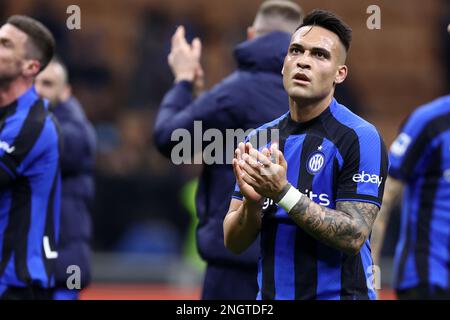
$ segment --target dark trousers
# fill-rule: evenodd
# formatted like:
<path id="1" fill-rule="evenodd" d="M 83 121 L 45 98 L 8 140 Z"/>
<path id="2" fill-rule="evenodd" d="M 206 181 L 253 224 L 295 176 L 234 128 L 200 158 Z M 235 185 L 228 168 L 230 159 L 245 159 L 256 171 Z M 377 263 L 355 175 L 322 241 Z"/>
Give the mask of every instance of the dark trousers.
<path id="1" fill-rule="evenodd" d="M 3 289 L 5 289 L 1 295 L 0 293 L 0 300 L 52 300 L 53 296 L 53 289 L 47 289 L 36 287 L 13 287 L 10 286 Z"/>
<path id="2" fill-rule="evenodd" d="M 256 300 L 258 290 L 257 281 L 257 265 L 253 268 L 248 267 L 242 268 L 234 266 L 222 265 L 208 264 L 204 280 L 202 295 L 202 300 Z"/>
<path id="3" fill-rule="evenodd" d="M 399 300 L 450 300 L 450 290 L 441 288 L 436 286 L 422 285 L 415 287 L 404 290 L 397 290 L 397 296 Z"/>

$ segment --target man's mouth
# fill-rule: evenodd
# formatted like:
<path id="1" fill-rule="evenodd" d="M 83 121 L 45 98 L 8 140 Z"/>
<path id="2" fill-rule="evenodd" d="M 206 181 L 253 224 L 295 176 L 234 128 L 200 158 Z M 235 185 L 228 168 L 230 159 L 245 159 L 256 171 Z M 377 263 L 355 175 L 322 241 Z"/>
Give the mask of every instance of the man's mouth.
<path id="1" fill-rule="evenodd" d="M 311 81 L 309 77 L 305 74 L 303 73 L 298 72 L 300 73 L 296 73 L 293 78 L 294 82 L 301 83 L 309 83 Z"/>

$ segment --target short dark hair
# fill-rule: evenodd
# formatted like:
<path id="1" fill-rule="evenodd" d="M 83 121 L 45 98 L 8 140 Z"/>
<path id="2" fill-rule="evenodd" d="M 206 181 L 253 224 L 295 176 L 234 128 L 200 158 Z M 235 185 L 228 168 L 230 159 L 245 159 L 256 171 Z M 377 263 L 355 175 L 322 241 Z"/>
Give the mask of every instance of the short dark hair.
<path id="1" fill-rule="evenodd" d="M 27 34 L 29 42 L 29 46 L 27 49 L 27 58 L 38 59 L 41 65 L 39 72 L 41 71 L 46 67 L 53 57 L 55 50 L 55 41 L 51 32 L 40 22 L 30 17 L 21 15 L 14 15 L 7 19 L 7 24 L 10 24 Z"/>
<path id="2" fill-rule="evenodd" d="M 311 11 L 304 19 L 303 22 L 297 29 L 297 30 L 305 26 L 319 26 L 328 30 L 336 34 L 348 52 L 350 45 L 352 38 L 352 29 L 339 17 L 333 13 L 329 11 L 318 9 Z"/>

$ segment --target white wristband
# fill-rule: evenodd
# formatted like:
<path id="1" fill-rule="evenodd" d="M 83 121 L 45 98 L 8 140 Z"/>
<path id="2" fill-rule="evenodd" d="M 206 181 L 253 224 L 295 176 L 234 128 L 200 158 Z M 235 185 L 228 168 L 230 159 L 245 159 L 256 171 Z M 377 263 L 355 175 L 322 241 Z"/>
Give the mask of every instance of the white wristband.
<path id="1" fill-rule="evenodd" d="M 291 209 L 295 206 L 302 197 L 303 195 L 299 190 L 292 186 L 291 185 L 288 191 L 284 196 L 278 203 L 279 207 L 280 206 L 289 213 Z"/>

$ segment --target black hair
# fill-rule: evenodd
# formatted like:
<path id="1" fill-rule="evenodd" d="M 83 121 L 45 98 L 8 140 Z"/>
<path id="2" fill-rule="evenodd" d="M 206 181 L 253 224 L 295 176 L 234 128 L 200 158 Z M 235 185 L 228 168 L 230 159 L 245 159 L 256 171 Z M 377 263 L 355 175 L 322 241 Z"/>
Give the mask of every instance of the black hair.
<path id="1" fill-rule="evenodd" d="M 297 30 L 305 26 L 319 26 L 328 30 L 336 34 L 348 52 L 352 38 L 352 29 L 339 17 L 332 12 L 320 9 L 316 9 L 311 12 L 304 18 L 303 22 L 297 29 Z"/>
<path id="2" fill-rule="evenodd" d="M 29 38 L 29 46 L 27 50 L 27 54 L 28 58 L 39 60 L 41 65 L 40 70 L 41 71 L 46 67 L 53 57 L 55 49 L 55 41 L 53 36 L 49 30 L 40 22 L 28 16 L 14 15 L 7 20 L 7 23 L 12 25 L 26 34 Z"/>

